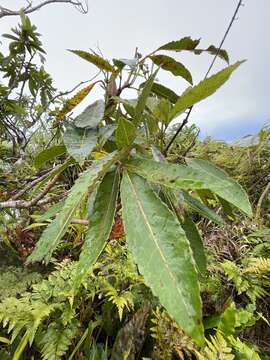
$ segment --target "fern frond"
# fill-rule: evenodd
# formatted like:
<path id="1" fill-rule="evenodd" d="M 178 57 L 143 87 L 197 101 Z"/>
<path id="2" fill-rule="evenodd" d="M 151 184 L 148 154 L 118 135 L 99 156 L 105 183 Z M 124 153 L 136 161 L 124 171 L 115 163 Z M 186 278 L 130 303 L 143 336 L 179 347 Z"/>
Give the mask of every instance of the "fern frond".
<path id="1" fill-rule="evenodd" d="M 40 335 L 41 340 L 38 341 L 40 348 L 41 346 L 42 359 L 47 360 L 57 360 L 61 359 L 64 354 L 66 353 L 74 338 L 78 332 L 78 321 L 74 321 L 65 326 L 60 323 L 52 322 L 47 329 L 43 331 Z"/>
<path id="2" fill-rule="evenodd" d="M 250 273 L 262 274 L 263 273 L 270 273 L 270 258 L 263 258 L 259 257 L 261 258 L 254 258 L 250 259 L 250 262 L 249 266 L 243 271 Z"/>
<path id="3" fill-rule="evenodd" d="M 0 296 L 0 300 L 3 300 L 8 297 L 14 297 L 17 295 L 21 294 L 27 290 L 32 284 L 36 283 L 42 279 L 42 277 L 39 273 L 35 272 L 31 272 L 25 268 L 12 266 L 4 266 L 0 268 L 0 287 L 1 291 Z"/>
<path id="4" fill-rule="evenodd" d="M 108 282 L 106 282 L 104 286 L 104 290 L 105 297 L 107 297 L 109 301 L 111 301 L 117 308 L 120 320 L 122 320 L 123 312 L 126 307 L 128 311 L 129 311 L 133 309 L 134 305 L 133 300 L 133 296 L 131 292 L 127 290 L 125 291 L 119 291 L 115 288 Z"/>
<path id="5" fill-rule="evenodd" d="M 231 335 L 228 339 L 233 348 L 233 352 L 235 353 L 235 359 L 238 360 L 261 360 L 260 356 L 258 355 L 256 351 L 243 342 L 238 338 L 236 338 L 232 336 Z"/>
<path id="6" fill-rule="evenodd" d="M 210 340 L 206 340 L 206 347 L 200 353 L 197 351 L 195 352 L 198 360 L 231 360 L 235 359 L 234 355 L 232 353 L 232 348 L 228 345 L 226 340 L 225 339 L 221 334 L 222 333 L 218 333 L 214 336 L 210 336 Z"/>

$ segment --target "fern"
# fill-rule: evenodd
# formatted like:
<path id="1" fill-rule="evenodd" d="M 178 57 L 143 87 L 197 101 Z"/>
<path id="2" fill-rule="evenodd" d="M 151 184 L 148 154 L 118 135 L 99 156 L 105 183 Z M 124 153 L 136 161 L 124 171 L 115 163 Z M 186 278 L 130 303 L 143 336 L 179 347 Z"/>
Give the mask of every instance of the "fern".
<path id="1" fill-rule="evenodd" d="M 153 355 L 153 359 L 157 359 L 171 360 L 173 355 L 177 354 L 180 359 L 184 358 L 184 354 L 191 358 L 191 354 L 195 352 L 195 345 L 192 340 L 188 337 L 170 317 L 164 310 L 157 308 L 153 315 L 154 315 L 151 321 L 153 325 L 151 327 L 151 336 L 155 339 L 155 343 Z"/>
<path id="2" fill-rule="evenodd" d="M 0 267 L 0 287 L 1 291 L 0 296 L 0 300 L 3 300 L 8 297 L 14 297 L 17 295 L 21 294 L 31 287 L 31 285 L 41 280 L 42 278 L 40 274 L 36 272 L 31 272 L 28 270 L 21 267 L 9 266 Z"/>
<path id="3" fill-rule="evenodd" d="M 230 343 L 233 347 L 233 351 L 235 355 L 235 360 L 260 360 L 260 358 L 256 351 L 251 348 L 246 344 L 239 339 L 240 338 L 235 338 L 232 336 L 231 335 L 228 339 Z"/>
<path id="4" fill-rule="evenodd" d="M 127 290 L 123 291 L 118 290 L 107 281 L 105 282 L 104 283 L 104 289 L 103 289 L 105 297 L 114 304 L 117 308 L 120 320 L 122 320 L 123 314 L 124 309 L 127 308 L 128 311 L 132 310 L 134 306 L 132 293 L 131 292 Z"/>
<path id="5" fill-rule="evenodd" d="M 245 293 L 250 299 L 254 303 L 257 298 L 261 298 L 268 295 L 266 290 L 264 289 L 265 283 L 259 276 L 253 276 L 257 274 L 248 273 L 243 267 L 236 266 L 236 264 L 230 261 L 225 261 L 222 266 L 229 280 L 231 280 L 234 284 L 239 295 L 240 294 Z"/>
<path id="6" fill-rule="evenodd" d="M 47 360 L 55 360 L 60 359 L 66 353 L 74 338 L 77 335 L 79 327 L 79 322 L 73 321 L 66 326 L 60 323 L 56 322 L 50 323 L 47 329 L 43 330 L 40 336 L 41 340 L 39 341 L 39 345 L 41 349 L 42 359 Z"/>
<path id="7" fill-rule="evenodd" d="M 215 336 L 210 336 L 210 340 L 206 340 L 206 346 L 202 351 L 200 354 L 197 350 L 196 355 L 198 360 L 231 360 L 235 359 L 234 355 L 232 353 L 232 349 L 227 343 L 227 342 L 220 332 L 219 334 L 218 332 Z"/>
<path id="8" fill-rule="evenodd" d="M 251 258 L 250 261 L 249 265 L 246 269 L 245 267 L 245 272 L 250 273 L 262 274 L 265 273 L 270 273 L 270 259 L 262 258 Z"/>
<path id="9" fill-rule="evenodd" d="M 23 333 L 23 336 L 17 348 L 15 353 L 17 357 L 16 358 L 14 354 L 14 358 L 19 359 L 20 356 L 28 342 L 31 346 L 37 331 L 43 320 L 47 318 L 56 308 L 56 305 L 54 304 L 49 305 L 45 303 L 37 301 L 33 302 L 31 300 L 27 295 L 21 299 L 11 298 L 5 299 L 0 305 L 0 320 L 3 324 L 3 327 L 8 327 L 8 333 L 12 332 L 11 344 L 17 337 L 17 336 Z"/>

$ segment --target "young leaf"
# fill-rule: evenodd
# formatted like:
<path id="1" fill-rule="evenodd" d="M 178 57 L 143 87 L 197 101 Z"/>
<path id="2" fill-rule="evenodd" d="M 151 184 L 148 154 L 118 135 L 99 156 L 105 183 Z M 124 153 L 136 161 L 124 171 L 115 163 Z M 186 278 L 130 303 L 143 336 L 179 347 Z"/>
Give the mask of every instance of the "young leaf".
<path id="1" fill-rule="evenodd" d="M 126 167 L 151 182 L 160 184 L 170 188 L 191 189 L 191 190 L 204 189 L 210 190 L 214 193 L 237 207 L 249 216 L 252 215 L 251 207 L 246 193 L 239 184 L 228 178 L 215 175 L 213 172 L 209 172 L 204 169 L 195 168 L 188 166 L 165 163 L 159 163 L 152 160 L 144 159 L 134 159 L 127 162 Z"/>
<path id="2" fill-rule="evenodd" d="M 158 50 L 166 50 L 178 52 L 185 50 L 194 50 L 200 42 L 200 40 L 194 40 L 189 37 L 185 37 L 177 41 L 173 41 L 165 44 L 161 46 Z"/>
<path id="3" fill-rule="evenodd" d="M 201 305 L 197 274 L 191 250 L 186 236 L 177 219 L 161 200 L 157 197 L 145 180 L 138 176 L 125 172 L 123 178 L 121 188 L 121 198 L 123 209 L 123 216 L 124 224 L 128 245 L 131 251 L 135 261 L 138 265 L 140 271 L 143 275 L 146 283 L 151 289 L 155 295 L 159 297 L 161 303 L 169 313 L 178 323 L 194 340 L 200 346 L 203 342 L 203 330 L 201 320 Z"/>
<path id="4" fill-rule="evenodd" d="M 92 84 L 91 84 L 82 89 L 77 93 L 70 99 L 67 100 L 58 114 L 57 117 L 59 120 L 63 120 L 66 114 L 68 113 L 76 107 L 89 93 L 92 89 L 94 87 L 95 83 L 94 83 Z"/>
<path id="5" fill-rule="evenodd" d="M 119 118 L 118 122 L 118 126 L 116 130 L 116 143 L 118 148 L 120 149 L 129 145 L 133 142 L 135 135 L 136 128 L 133 123 L 128 120 L 122 116 L 122 117 Z"/>
<path id="6" fill-rule="evenodd" d="M 36 169 L 40 169 L 46 162 L 55 158 L 65 153 L 66 151 L 66 147 L 63 145 L 55 145 L 38 153 L 34 159 L 34 165 Z"/>
<path id="7" fill-rule="evenodd" d="M 107 174 L 104 178 L 98 189 L 95 200 L 93 212 L 90 221 L 90 227 L 86 235 L 77 267 L 74 283 L 74 288 L 77 289 L 91 270 L 92 266 L 96 262 L 106 243 L 110 234 L 114 219 L 119 189 L 120 178 L 118 169 L 114 172 Z"/>
<path id="8" fill-rule="evenodd" d="M 104 175 L 114 162 L 119 153 L 115 152 L 110 154 L 98 161 L 97 161 L 77 179 L 68 196 L 63 206 L 62 210 L 52 222 L 51 222 L 43 233 L 34 251 L 28 258 L 27 263 L 35 262 L 44 260 L 45 264 L 49 262 L 53 252 L 56 249 L 65 233 L 72 218 L 76 210 L 80 205 L 82 201 L 89 192 L 90 190 L 94 188 L 100 178 Z"/>
<path id="9" fill-rule="evenodd" d="M 186 80 L 191 84 L 193 83 L 192 78 L 192 76 L 188 69 L 181 63 L 168 56 L 164 55 L 154 55 L 149 58 L 155 63 L 155 64 L 159 66 L 164 70 L 171 72 L 172 74 L 176 76 L 180 76 Z"/>
<path id="10" fill-rule="evenodd" d="M 75 118 L 74 122 L 75 126 L 79 127 L 80 128 L 92 128 L 90 129 L 96 128 L 103 118 L 105 109 L 105 104 L 103 100 L 97 100 L 86 108 L 82 113 Z"/>
<path id="11" fill-rule="evenodd" d="M 89 53 L 85 51 L 79 50 L 68 50 L 71 52 L 77 55 L 87 61 L 93 64 L 99 68 L 101 70 L 103 70 L 109 72 L 114 72 L 115 70 L 113 66 L 106 60 L 99 56 L 95 54 Z"/>
<path id="12" fill-rule="evenodd" d="M 81 129 L 76 127 L 71 124 L 66 125 L 66 130 L 63 136 L 63 139 L 68 152 L 78 163 L 82 164 L 87 156 L 90 154 L 97 144 L 98 134 L 97 130 L 91 129 Z"/>
<path id="13" fill-rule="evenodd" d="M 204 250 L 203 242 L 200 234 L 198 230 L 196 225 L 189 216 L 185 216 L 185 220 L 181 224 L 185 232 L 186 236 L 189 241 L 193 254 L 195 260 L 199 271 L 203 274 L 205 272 L 207 268 L 206 257 Z"/>
<path id="14" fill-rule="evenodd" d="M 188 108 L 211 95 L 228 80 L 234 70 L 238 68 L 244 61 L 239 61 L 234 64 L 227 67 L 216 74 L 202 81 L 197 85 L 193 87 L 183 94 L 178 100 L 172 109 L 170 115 L 171 120 L 176 117 L 176 116 L 184 111 Z"/>
<path id="15" fill-rule="evenodd" d="M 147 100 L 151 92 L 152 86 L 155 78 L 158 71 L 158 68 L 149 78 L 145 83 L 145 84 L 141 93 L 138 99 L 137 106 L 136 104 L 134 118 L 134 122 L 136 126 L 140 123 L 141 119 L 141 117 L 145 108 Z"/>

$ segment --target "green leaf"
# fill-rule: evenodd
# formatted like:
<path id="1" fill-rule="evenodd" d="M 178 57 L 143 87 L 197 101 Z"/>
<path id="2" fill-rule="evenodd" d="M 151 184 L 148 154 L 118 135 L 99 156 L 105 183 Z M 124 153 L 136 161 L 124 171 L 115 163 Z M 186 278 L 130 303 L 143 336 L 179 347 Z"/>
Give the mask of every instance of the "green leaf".
<path id="1" fill-rule="evenodd" d="M 158 97 L 162 97 L 169 100 L 171 103 L 175 104 L 177 101 L 179 97 L 174 91 L 168 88 L 161 84 L 154 82 L 152 86 L 151 92 L 158 96 Z M 140 85 L 143 87 L 145 83 L 144 83 Z"/>
<path id="2" fill-rule="evenodd" d="M 246 193 L 239 184 L 228 178 L 219 176 L 203 168 L 196 168 L 189 166 L 164 163 L 159 163 L 152 160 L 144 159 L 134 159 L 127 162 L 127 168 L 150 181 L 154 183 L 158 183 L 167 187 L 172 188 L 189 189 L 194 190 L 207 189 L 229 202 L 240 209 L 250 217 L 252 214 L 251 207 Z"/>
<path id="3" fill-rule="evenodd" d="M 168 125 L 169 121 L 170 121 L 169 114 L 172 106 L 169 100 L 165 99 L 161 99 L 157 101 L 157 105 L 154 107 L 153 106 L 152 112 L 155 117 L 164 124 Z"/>
<path id="4" fill-rule="evenodd" d="M 121 116 L 118 121 L 118 126 L 116 130 L 116 143 L 118 148 L 120 149 L 129 145 L 132 143 L 135 137 L 136 128 L 133 123 L 128 120 L 122 116 Z"/>
<path id="5" fill-rule="evenodd" d="M 231 192 L 231 196 L 224 197 L 221 193 L 216 193 L 223 199 L 234 205 L 244 212 L 249 216 L 252 217 L 252 210 L 247 193 L 245 191 L 238 183 L 229 177 L 227 173 L 223 170 L 217 167 L 209 161 L 198 159 L 186 159 L 188 166 L 201 172 L 214 177 L 218 180 L 224 181 L 224 180 L 230 184 Z"/>
<path id="6" fill-rule="evenodd" d="M 34 159 L 34 165 L 36 169 L 40 169 L 46 162 L 51 160 L 65 153 L 66 151 L 66 147 L 63 145 L 55 145 L 38 153 Z"/>
<path id="7" fill-rule="evenodd" d="M 194 54 L 199 55 L 204 52 L 208 52 L 210 54 L 215 56 L 216 55 L 229 64 L 229 58 L 228 54 L 226 50 L 217 48 L 213 45 L 212 45 L 205 49 L 196 49 L 194 50 Z"/>
<path id="8" fill-rule="evenodd" d="M 97 100 L 86 108 L 83 112 L 74 119 L 74 123 L 76 127 L 83 128 L 92 128 L 90 129 L 96 128 L 103 118 L 105 109 L 105 104 L 103 100 Z"/>
<path id="9" fill-rule="evenodd" d="M 191 209 L 197 212 L 204 217 L 205 217 L 219 225 L 224 225 L 224 220 L 216 213 L 211 209 L 205 205 L 200 201 L 194 197 L 189 194 L 189 193 L 185 191 L 181 191 L 181 195 L 182 195 L 184 200 L 188 205 Z"/>
<path id="10" fill-rule="evenodd" d="M 85 159 L 91 152 L 97 144 L 98 134 L 97 130 L 89 129 L 81 129 L 76 127 L 71 124 L 66 125 L 66 130 L 63 136 L 63 139 L 68 152 L 78 163 L 83 164 Z"/>
<path id="11" fill-rule="evenodd" d="M 172 74 L 176 76 L 180 76 L 192 84 L 193 83 L 192 78 L 192 76 L 188 69 L 181 63 L 168 56 L 164 55 L 154 55 L 150 57 L 153 62 L 164 70 L 171 72 Z"/>
<path id="12" fill-rule="evenodd" d="M 171 119 L 172 119 L 190 107 L 211 95 L 228 80 L 234 70 L 238 68 L 244 61 L 239 61 L 234 64 L 227 67 L 216 74 L 202 81 L 197 85 L 191 88 L 180 97 L 172 109 L 170 115 Z"/>
<path id="13" fill-rule="evenodd" d="M 186 236 L 189 241 L 193 254 L 195 260 L 199 271 L 202 273 L 206 272 L 207 268 L 207 264 L 206 257 L 204 250 L 203 242 L 200 234 L 198 230 L 196 225 L 189 216 L 185 216 L 183 223 L 182 221 L 182 226 L 185 232 Z"/>
<path id="14" fill-rule="evenodd" d="M 62 209 L 64 204 L 64 200 L 62 200 L 50 206 L 47 211 L 40 216 L 38 217 L 38 221 L 40 222 L 44 221 L 49 220 L 57 215 Z"/>
<path id="15" fill-rule="evenodd" d="M 189 37 L 185 37 L 179 40 L 170 42 L 163 45 L 159 48 L 157 49 L 160 50 L 166 50 L 178 52 L 185 50 L 194 50 L 200 42 L 200 40 L 194 40 Z"/>
<path id="16" fill-rule="evenodd" d="M 159 297 L 161 303 L 187 334 L 189 334 L 200 346 L 203 342 L 203 330 L 201 320 L 201 305 L 198 281 L 194 262 L 189 244 L 184 232 L 175 216 L 155 194 L 145 180 L 138 176 L 125 172 L 123 178 L 121 188 L 121 197 L 123 209 L 123 217 L 126 236 L 129 247 L 138 266 L 140 271 L 143 275 L 146 283 L 151 289 L 155 295 Z"/>
<path id="17" fill-rule="evenodd" d="M 109 72 L 114 72 L 115 70 L 113 66 L 106 60 L 99 56 L 95 54 L 89 53 L 85 51 L 79 50 L 68 50 L 71 52 L 77 55 L 87 61 L 93 64 L 99 68 L 101 70 L 103 70 Z"/>
<path id="18" fill-rule="evenodd" d="M 77 267 L 74 283 L 74 288 L 77 289 L 91 270 L 93 264 L 94 265 L 103 249 L 110 234 L 114 219 L 119 189 L 120 177 L 119 172 L 117 169 L 115 172 L 109 173 L 105 176 L 97 192 L 94 205 L 93 213 L 90 220 L 90 227 L 85 237 L 85 240 Z"/>
<path id="19" fill-rule="evenodd" d="M 108 124 L 110 125 L 105 125 L 105 126 L 98 129 L 98 133 L 99 141 L 100 146 L 103 147 L 106 142 L 113 134 L 116 129 L 116 125 L 114 124 Z"/>
<path id="20" fill-rule="evenodd" d="M 53 252 L 56 249 L 65 233 L 74 215 L 76 210 L 90 191 L 94 189 L 98 181 L 107 171 L 118 157 L 118 153 L 114 152 L 96 162 L 77 179 L 68 196 L 63 206 L 62 210 L 52 222 L 51 222 L 43 233 L 35 249 L 28 259 L 27 263 L 44 260 L 45 264 L 49 262 Z"/>
<path id="21" fill-rule="evenodd" d="M 158 68 L 149 78 L 145 83 L 142 91 L 139 97 L 135 108 L 134 121 L 134 122 L 136 126 L 140 123 L 141 119 L 141 117 L 145 108 L 147 100 L 151 92 L 152 86 L 154 82 L 154 80 L 158 71 Z"/>

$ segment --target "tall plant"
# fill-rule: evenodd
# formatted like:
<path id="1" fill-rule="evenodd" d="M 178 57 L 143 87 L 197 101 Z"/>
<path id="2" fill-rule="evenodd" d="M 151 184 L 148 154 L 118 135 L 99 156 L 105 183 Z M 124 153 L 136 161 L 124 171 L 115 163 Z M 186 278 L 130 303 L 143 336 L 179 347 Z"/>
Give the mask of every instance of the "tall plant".
<path id="1" fill-rule="evenodd" d="M 179 40 L 170 42 L 161 46 L 150 54 L 144 57 L 136 51 L 134 59 L 114 59 L 112 63 L 96 54 L 78 50 L 71 50 L 71 52 L 94 65 L 104 74 L 104 78 L 89 85 L 66 102 L 57 116 L 57 126 L 64 127 L 63 140 L 67 152 L 71 157 L 67 163 L 77 162 L 85 168 L 68 194 L 59 212 L 43 233 L 35 249 L 28 259 L 28 263 L 39 261 L 49 262 L 54 252 L 62 240 L 77 210 L 87 202 L 89 198 L 94 202 L 85 239 L 77 266 L 73 289 L 74 295 L 78 290 L 80 285 L 89 274 L 107 243 L 114 221 L 116 212 L 122 216 L 127 243 L 134 260 L 148 285 L 169 313 L 186 333 L 191 336 L 198 345 L 202 345 L 204 341 L 200 292 L 198 281 L 198 273 L 206 271 L 206 259 L 200 234 L 190 215 L 190 208 L 219 224 L 223 222 L 222 218 L 206 205 L 204 201 L 207 197 L 218 202 L 231 204 L 249 216 L 253 215 L 246 192 L 223 171 L 206 161 L 195 159 L 188 159 L 182 164 L 169 163 L 162 154 L 167 145 L 167 130 L 173 120 L 192 106 L 211 95 L 228 80 L 233 71 L 237 69 L 242 62 L 236 62 L 194 86 L 191 73 L 183 64 L 166 53 L 179 53 L 186 51 L 198 54 L 205 52 L 216 54 L 228 62 L 228 54 L 223 50 L 219 51 L 213 46 L 203 49 L 198 48 L 199 41 L 186 37 Z M 187 81 L 190 85 L 181 96 L 157 81 L 157 73 L 163 70 Z M 81 114 L 74 118 L 69 115 L 73 108 L 85 98 L 99 81 L 105 90 L 105 98 L 92 103 Z M 53 147 L 38 155 L 43 162 L 59 155 L 58 147 Z M 121 96 L 125 89 L 134 89 L 138 95 L 134 100 L 126 99 Z"/>

